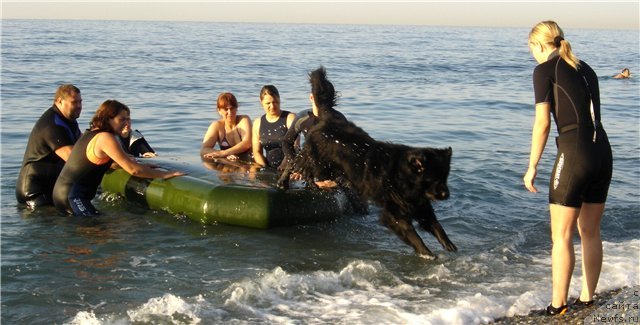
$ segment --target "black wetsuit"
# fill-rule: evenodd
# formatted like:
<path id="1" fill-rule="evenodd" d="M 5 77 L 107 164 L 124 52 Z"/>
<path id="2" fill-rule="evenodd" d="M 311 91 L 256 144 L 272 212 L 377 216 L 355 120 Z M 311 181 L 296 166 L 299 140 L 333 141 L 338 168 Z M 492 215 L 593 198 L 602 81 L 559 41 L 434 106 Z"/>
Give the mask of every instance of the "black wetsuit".
<path id="1" fill-rule="evenodd" d="M 155 152 L 150 146 L 142 134 L 137 130 L 132 131 L 126 139 L 120 136 L 117 137 L 121 144 L 124 151 L 128 154 L 138 157 L 150 152 L 155 154 Z"/>
<path id="2" fill-rule="evenodd" d="M 259 133 L 260 137 L 260 143 L 265 151 L 265 157 L 268 167 L 277 168 L 282 162 L 284 158 L 284 155 L 282 147 L 282 140 L 287 132 L 287 117 L 290 113 L 290 112 L 282 110 L 278 120 L 272 123 L 268 122 L 265 115 L 261 116 L 261 121 Z"/>
<path id="3" fill-rule="evenodd" d="M 599 88 L 597 76 L 590 66 L 581 61 L 578 70 L 574 69 L 554 52 L 548 61 L 538 65 L 534 70 L 533 79 L 536 103 L 549 103 L 559 136 L 556 140 L 558 151 L 551 177 L 549 195 L 549 203 L 573 207 L 580 207 L 582 203 L 605 203 L 612 175 L 612 155 L 608 137 L 600 121 L 600 103 Z M 593 119 L 591 111 L 593 103 Z"/>
<path id="4" fill-rule="evenodd" d="M 318 122 L 318 118 L 314 116 L 311 109 L 301 111 L 297 114 L 291 128 L 287 132 L 282 141 L 282 149 L 284 153 L 284 158 L 287 162 L 291 162 L 295 156 L 296 152 L 294 147 L 295 141 L 301 132 L 305 136 L 312 127 Z M 332 113 L 333 117 L 343 120 L 346 120 L 345 116 L 339 111 L 333 110 Z"/>
<path id="5" fill-rule="evenodd" d="M 22 165 L 16 185 L 16 197 L 19 203 L 26 203 L 32 206 L 52 205 L 52 191 L 57 178 L 64 164 L 64 160 L 54 152 L 61 147 L 72 145 L 77 141 L 81 134 L 77 122 L 66 119 L 54 104 L 40 118 L 36 123 L 30 135 L 24 156 Z"/>
<path id="6" fill-rule="evenodd" d="M 64 213 L 82 216 L 89 216 L 99 214 L 98 210 L 90 202 L 95 196 L 104 174 L 111 167 L 112 159 L 107 159 L 100 164 L 96 164 L 90 161 L 87 156 L 87 147 L 92 139 L 99 133 L 104 131 L 97 130 L 85 132 L 75 145 L 67 162 L 61 172 L 55 184 L 53 192 L 53 198 L 56 208 Z"/>

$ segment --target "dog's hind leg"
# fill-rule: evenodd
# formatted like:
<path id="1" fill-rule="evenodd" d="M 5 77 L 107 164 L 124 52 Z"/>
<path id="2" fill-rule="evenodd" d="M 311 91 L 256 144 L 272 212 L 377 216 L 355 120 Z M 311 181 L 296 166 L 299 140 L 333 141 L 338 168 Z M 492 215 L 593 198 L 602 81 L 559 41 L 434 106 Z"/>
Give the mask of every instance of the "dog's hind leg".
<path id="1" fill-rule="evenodd" d="M 404 218 L 398 218 L 385 206 L 381 216 L 381 223 L 393 231 L 407 244 L 413 247 L 416 253 L 428 259 L 436 259 L 436 257 L 427 247 L 422 240 L 409 220 Z"/>
<path id="2" fill-rule="evenodd" d="M 417 212 L 415 216 L 420 226 L 425 230 L 432 234 L 447 251 L 457 251 L 457 247 L 453 244 L 447 235 L 445 231 L 441 225 L 438 221 L 432 206 L 430 202 L 426 202 Z"/>
<path id="3" fill-rule="evenodd" d="M 369 213 L 368 203 L 353 186 L 351 183 L 344 181 L 343 182 L 341 177 L 338 183 L 342 189 L 350 204 L 352 208 L 354 213 L 362 215 L 365 215 Z"/>

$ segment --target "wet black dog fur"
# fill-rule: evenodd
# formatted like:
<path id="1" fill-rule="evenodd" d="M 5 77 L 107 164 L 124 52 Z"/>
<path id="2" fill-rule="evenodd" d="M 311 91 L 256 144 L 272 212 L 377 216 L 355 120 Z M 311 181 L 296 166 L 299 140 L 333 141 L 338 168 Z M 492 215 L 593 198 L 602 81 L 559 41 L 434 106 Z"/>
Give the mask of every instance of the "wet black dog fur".
<path id="1" fill-rule="evenodd" d="M 373 140 L 363 129 L 349 121 L 337 119 L 321 112 L 316 125 L 310 129 L 306 137 L 302 150 L 286 168 L 278 181 L 278 188 L 287 189 L 291 172 L 300 172 L 308 186 L 315 186 L 314 179 L 325 179 L 329 177 L 344 186 L 354 188 L 364 200 L 368 200 L 383 209 L 380 218 L 381 223 L 393 231 L 407 244 L 413 247 L 416 253 L 426 258 L 432 259 L 436 257 L 423 242 L 413 225 L 414 219 L 421 228 L 432 234 L 447 251 L 457 251 L 457 247 L 451 241 L 438 221 L 430 201 L 447 199 L 449 195 L 447 180 L 450 169 L 452 149 L 419 148 Z"/>

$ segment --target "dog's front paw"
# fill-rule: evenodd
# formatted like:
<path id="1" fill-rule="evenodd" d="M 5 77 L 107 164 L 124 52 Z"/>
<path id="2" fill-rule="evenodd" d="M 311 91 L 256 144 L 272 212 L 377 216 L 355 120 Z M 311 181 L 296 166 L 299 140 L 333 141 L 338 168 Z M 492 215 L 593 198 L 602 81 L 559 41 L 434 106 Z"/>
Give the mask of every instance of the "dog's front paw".
<path id="1" fill-rule="evenodd" d="M 452 243 L 450 242 L 445 245 L 445 249 L 448 251 L 456 252 L 458 250 L 456 246 Z"/>
<path id="2" fill-rule="evenodd" d="M 437 256 L 432 254 L 418 254 L 419 257 L 424 259 L 427 260 L 436 260 L 437 258 Z"/>
<path id="3" fill-rule="evenodd" d="M 289 188 L 289 180 L 287 179 L 282 178 L 280 179 L 279 179 L 276 185 L 278 189 L 283 190 L 288 190 Z"/>

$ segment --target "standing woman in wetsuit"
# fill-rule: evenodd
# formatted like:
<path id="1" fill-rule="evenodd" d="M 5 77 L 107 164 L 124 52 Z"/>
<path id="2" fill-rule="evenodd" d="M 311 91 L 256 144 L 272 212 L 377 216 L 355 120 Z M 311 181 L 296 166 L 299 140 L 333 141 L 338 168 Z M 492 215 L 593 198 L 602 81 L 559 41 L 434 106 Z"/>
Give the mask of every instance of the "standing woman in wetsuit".
<path id="1" fill-rule="evenodd" d="M 296 116 L 288 111 L 284 111 L 280 109 L 280 96 L 276 87 L 272 85 L 266 85 L 261 88 L 260 97 L 261 105 L 266 113 L 254 121 L 252 144 L 254 159 L 257 164 L 279 169 L 284 160 L 284 153 L 282 147 L 282 141 Z"/>
<path id="2" fill-rule="evenodd" d="M 226 158 L 230 160 L 243 160 L 249 162 L 252 160 L 251 155 L 252 136 L 251 131 L 251 122 L 248 115 L 237 115 L 238 105 L 236 97 L 231 92 L 220 93 L 217 99 L 217 110 L 221 117 L 221 119 L 211 123 L 204 137 L 199 154 L 204 158 Z M 214 149 L 215 144 L 219 144 L 219 150 Z"/>
<path id="3" fill-rule="evenodd" d="M 556 139 L 558 151 L 549 186 L 549 205 L 551 220 L 552 254 L 552 300 L 546 310 L 548 315 L 563 314 L 568 310 L 568 292 L 575 263 L 575 258 L 572 239 L 577 225 L 582 245 L 582 286 L 580 295 L 571 307 L 579 308 L 591 305 L 601 270 L 603 253 L 600 232 L 600 224 L 604 209 L 612 174 L 612 156 L 610 144 L 600 121 L 600 100 L 597 76 L 590 66 L 576 58 L 560 27 L 554 21 L 544 21 L 533 27 L 529 35 L 529 47 L 533 56 L 539 64 L 533 72 L 533 80 L 535 96 L 535 120 L 533 128 L 529 166 L 523 180 L 526 188 L 532 192 L 537 192 L 534 182 L 537 172 L 537 166 L 546 144 L 550 130 L 550 116 L 553 116 L 559 135 Z"/>
<path id="4" fill-rule="evenodd" d="M 57 209 L 65 213 L 80 216 L 92 216 L 100 213 L 90 202 L 95 196 L 99 185 L 105 172 L 111 167 L 113 161 L 133 176 L 146 178 L 162 178 L 166 179 L 176 176 L 185 175 L 181 172 L 157 170 L 138 163 L 124 152 L 119 141 L 116 137 L 120 134 L 130 120 L 130 111 L 127 106 L 115 100 L 107 100 L 101 104 L 92 119 L 90 125 L 90 130 L 86 131 L 75 144 L 66 163 L 63 168 L 54 186 L 53 193 L 53 200 Z"/>

